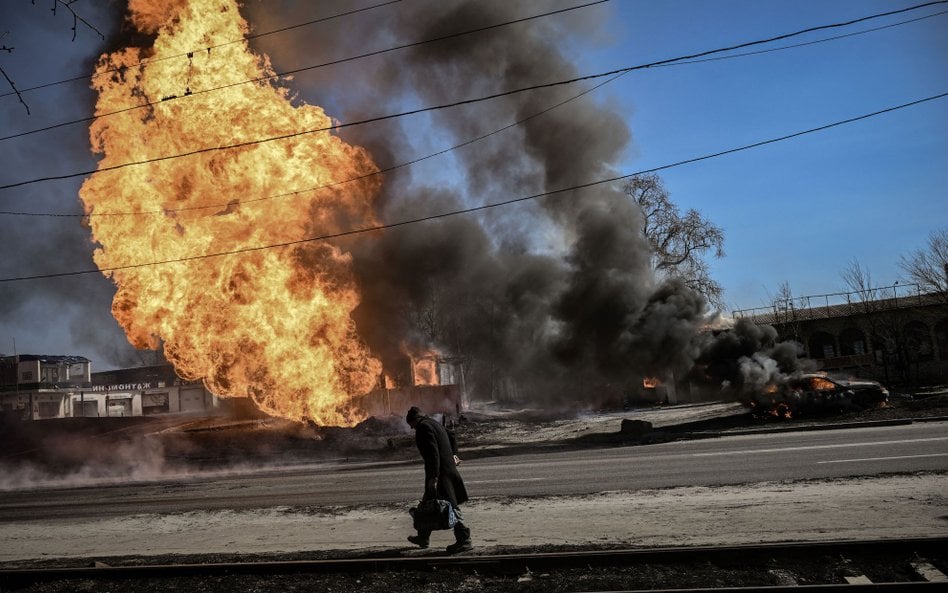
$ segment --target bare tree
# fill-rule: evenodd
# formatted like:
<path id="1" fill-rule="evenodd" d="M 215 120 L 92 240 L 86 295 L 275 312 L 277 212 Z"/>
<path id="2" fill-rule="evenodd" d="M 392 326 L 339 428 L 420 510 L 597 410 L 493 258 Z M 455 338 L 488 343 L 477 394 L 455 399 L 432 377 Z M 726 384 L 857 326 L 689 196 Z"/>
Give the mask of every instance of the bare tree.
<path id="1" fill-rule="evenodd" d="M 660 178 L 655 174 L 634 176 L 624 189 L 640 207 L 643 215 L 643 233 L 651 246 L 653 267 L 657 273 L 682 279 L 688 286 L 704 295 L 712 305 L 720 309 L 724 307 L 721 286 L 711 278 L 704 255 L 709 251 L 717 258 L 723 257 L 724 232 L 720 228 L 702 217 L 698 211 L 690 209 L 683 215 L 672 201 Z"/>
<path id="2" fill-rule="evenodd" d="M 865 267 L 854 257 L 848 264 L 846 268 L 839 273 L 841 277 L 849 289 L 856 294 L 860 302 L 867 306 L 879 298 L 878 289 L 873 287 L 871 273 L 869 269 Z"/>
<path id="3" fill-rule="evenodd" d="M 0 74 L 7 82 L 19 100 L 20 103 L 23 104 L 26 109 L 28 116 L 30 113 L 29 107 L 24 100 L 20 92 L 17 88 L 14 82 L 9 76 L 5 70 L 0 65 Z M 13 53 L 15 47 L 4 44 L 0 46 L 0 50 L 9 54 Z M 0 34 L 0 39 L 8 35 L 10 31 L 6 31 Z"/>
<path id="4" fill-rule="evenodd" d="M 777 288 L 775 293 L 767 292 L 771 303 L 773 319 L 772 323 L 778 332 L 779 341 L 793 341 L 802 344 L 803 342 L 800 319 L 797 310 L 807 308 L 806 297 L 794 297 L 790 281 L 783 281 Z"/>
<path id="5" fill-rule="evenodd" d="M 68 11 L 73 17 L 72 36 L 72 41 L 76 41 L 79 23 L 83 24 L 98 35 L 104 42 L 106 39 L 105 35 L 91 23 L 76 12 L 72 5 L 78 0 L 49 0 L 52 2 L 50 10 L 55 17 L 60 6 Z M 22 93 L 4 69 L 0 66 L 0 74 L 5 80 L 26 110 L 29 116 L 30 110 L 29 106 L 24 99 Z M 12 54 L 15 48 L 14 46 L 9 46 L 4 43 L 0 47 L 0 51 Z M 8 35 L 10 31 L 4 31 L 0 36 L 0 40 Z M 32 0 L 32 4 L 36 5 L 36 0 Z"/>
<path id="6" fill-rule="evenodd" d="M 795 308 L 793 292 L 789 281 L 784 281 L 779 285 L 775 294 L 771 296 L 775 323 L 789 323 L 796 320 Z M 804 303 L 801 302 L 801 308 Z"/>
<path id="7" fill-rule="evenodd" d="M 840 274 L 849 289 L 857 295 L 857 307 L 868 330 L 870 343 L 877 363 L 882 365 L 886 383 L 893 379 L 905 382 L 909 380 L 910 370 L 909 362 L 912 357 L 912 349 L 905 336 L 904 328 L 907 320 L 902 310 L 894 305 L 895 287 L 875 287 L 869 269 L 853 258 Z"/>
<path id="8" fill-rule="evenodd" d="M 929 236 L 927 246 L 902 257 L 899 265 L 912 281 L 918 284 L 922 292 L 931 293 L 940 293 L 948 300 L 948 228 L 932 232 Z"/>

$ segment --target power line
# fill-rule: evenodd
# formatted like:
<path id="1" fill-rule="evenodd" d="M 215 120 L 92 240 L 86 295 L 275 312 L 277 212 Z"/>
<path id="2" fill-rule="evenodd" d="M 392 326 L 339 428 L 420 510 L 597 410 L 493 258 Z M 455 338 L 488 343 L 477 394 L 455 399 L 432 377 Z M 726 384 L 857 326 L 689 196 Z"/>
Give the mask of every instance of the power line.
<path id="1" fill-rule="evenodd" d="M 3 141 L 71 125 L 93 121 L 102 117 L 106 117 L 157 105 L 163 102 L 181 99 L 250 83 L 258 83 L 315 69 L 344 63 L 389 52 L 476 33 L 551 15 L 578 9 L 605 2 L 610 0 L 600 0 L 594 2 L 534 16 L 444 36 L 402 45 L 315 65 L 308 66 L 266 76 L 179 95 L 170 95 L 160 100 L 136 105 L 123 109 L 19 133 L 0 138 Z M 643 67 L 663 66 L 668 62 L 697 58 L 714 53 L 719 53 L 759 44 L 767 43 L 824 29 L 848 26 L 856 23 L 914 10 L 937 4 L 948 3 L 948 0 L 936 0 L 924 4 L 897 10 L 867 16 L 845 22 L 813 27 L 792 33 L 763 40 L 746 43 L 730 47 L 654 63 Z M 606 76 L 613 73 L 606 73 L 601 76 Z"/>
<path id="2" fill-rule="evenodd" d="M 474 213 L 560 194 L 624 180 L 640 175 L 657 172 L 787 140 L 870 118 L 947 97 L 948 92 L 939 94 L 797 132 L 737 147 L 703 155 L 632 173 L 575 185 L 568 187 L 469 208 L 456 210 L 392 223 L 377 225 L 292 241 L 179 258 L 104 268 L 16 277 L 0 278 L 0 283 L 76 276 L 97 273 L 102 273 L 192 261 L 294 246 L 307 243 L 348 237 L 461 215 Z"/>
<path id="3" fill-rule="evenodd" d="M 938 0 L 913 7 L 868 16 L 844 22 L 818 26 L 761 40 L 746 42 L 731 46 L 614 70 L 560 81 L 523 87 L 480 97 L 427 107 L 324 127 L 221 146 L 203 148 L 187 152 L 128 162 L 101 168 L 62 175 L 42 177 L 6 185 L 0 185 L 0 190 L 13 188 L 41 182 L 59 180 L 83 176 L 135 166 L 211 152 L 239 148 L 316 133 L 324 132 L 373 123 L 434 111 L 476 103 L 530 91 L 572 84 L 583 81 L 596 79 L 669 64 L 768 43 L 797 36 L 814 31 L 847 26 L 855 23 L 903 12 L 935 4 L 946 4 L 948 0 Z"/>
<path id="4" fill-rule="evenodd" d="M 60 123 L 3 137 L 0 137 L 0 141 L 8 140 L 85 122 L 89 122 L 106 117 L 157 105 L 163 103 L 252 83 L 259 83 L 329 66 L 342 64 L 360 59 L 379 55 L 391 52 L 487 31 L 515 24 L 572 11 L 611 1 L 612 0 L 597 0 L 588 3 L 478 28 L 405 44 L 319 64 L 299 68 L 260 77 L 196 91 L 188 91 L 181 95 L 169 95 L 157 101 L 146 102 L 122 109 L 75 120 Z"/>
<path id="5" fill-rule="evenodd" d="M 337 182 L 246 200 L 232 200 L 228 202 L 195 206 L 144 211 L 126 212 L 96 212 L 88 214 L 68 213 L 44 213 L 0 210 L 0 215 L 19 216 L 77 218 L 113 216 L 167 215 L 173 213 L 215 209 L 282 198 L 325 189 L 395 171 L 444 154 L 480 141 L 506 130 L 517 126 L 575 100 L 629 73 L 623 72 L 582 92 L 543 110 L 488 133 L 419 158 Z M 887 29 L 947 14 L 947 10 L 916 18 L 854 32 L 801 43 L 755 51 L 716 57 L 670 63 L 663 66 L 676 66 L 731 59 L 780 51 L 828 42 Z"/>
<path id="6" fill-rule="evenodd" d="M 225 203 L 210 204 L 171 209 L 171 208 L 147 211 L 127 212 L 106 212 L 86 214 L 68 213 L 40 213 L 0 211 L 0 215 L 11 215 L 45 217 L 83 218 L 111 216 L 165 215 L 173 213 L 222 208 L 276 199 L 322 190 L 384 174 L 413 165 L 475 143 L 512 128 L 523 124 L 582 97 L 627 74 L 623 73 L 591 87 L 573 96 L 507 125 L 476 137 L 428 155 L 344 180 L 313 187 L 290 191 L 247 200 L 231 200 Z"/>
<path id="7" fill-rule="evenodd" d="M 816 40 L 777 47 L 717 57 L 682 61 L 674 63 L 666 64 L 663 66 L 675 66 L 725 60 L 729 59 L 759 55 L 780 51 L 814 45 L 884 30 L 921 21 L 938 16 L 948 14 L 948 10 L 944 10 L 939 12 L 890 24 L 862 30 L 850 33 L 832 36 Z"/>
<path id="8" fill-rule="evenodd" d="M 265 32 L 250 35 L 238 40 L 234 40 L 181 53 L 141 61 L 136 64 L 119 68 L 114 68 L 86 75 L 78 76 L 42 84 L 20 90 L 21 94 L 72 82 L 87 81 L 91 77 L 100 76 L 178 58 L 186 57 L 197 52 L 210 52 L 221 47 L 253 40 L 303 27 L 325 22 L 401 2 L 403 0 L 389 0 L 384 2 L 296 24 Z M 0 94 L 0 98 L 13 95 L 12 91 Z"/>

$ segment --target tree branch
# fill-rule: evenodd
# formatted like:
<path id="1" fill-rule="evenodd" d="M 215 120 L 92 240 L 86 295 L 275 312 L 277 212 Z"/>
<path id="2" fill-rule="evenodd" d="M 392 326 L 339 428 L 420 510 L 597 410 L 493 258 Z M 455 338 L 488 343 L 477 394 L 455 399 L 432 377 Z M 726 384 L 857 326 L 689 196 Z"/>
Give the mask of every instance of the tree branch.
<path id="1" fill-rule="evenodd" d="M 701 217 L 698 211 L 691 209 L 683 215 L 672 201 L 660 178 L 655 173 L 633 177 L 625 187 L 625 191 L 639 207 L 642 217 L 640 232 L 651 248 L 650 259 L 654 270 L 665 276 L 680 278 L 689 286 L 701 293 L 717 308 L 723 307 L 721 287 L 709 275 L 706 262 L 702 258 L 703 254 L 712 250 L 715 257 L 723 257 L 724 232 L 718 227 Z"/>
<path id="2" fill-rule="evenodd" d="M 55 16 L 58 6 L 62 6 L 72 14 L 73 18 L 73 25 L 72 29 L 73 33 L 72 41 L 76 40 L 78 25 L 79 21 L 94 32 L 104 41 L 106 40 L 105 35 L 97 28 L 75 11 L 71 5 L 78 0 L 53 0 L 53 6 L 51 10 Z"/>
<path id="3" fill-rule="evenodd" d="M 929 293 L 941 293 L 948 301 L 948 229 L 941 229 L 930 234 L 926 248 L 917 250 L 907 255 L 902 256 L 899 265 L 922 290 Z"/>
<path id="4" fill-rule="evenodd" d="M 29 116 L 30 110 L 28 104 L 24 100 L 21 94 L 17 88 L 12 80 L 3 69 L 4 68 L 0 67 L 0 72 L 9 84 L 13 90 L 17 97 L 20 103 L 24 106 Z"/>

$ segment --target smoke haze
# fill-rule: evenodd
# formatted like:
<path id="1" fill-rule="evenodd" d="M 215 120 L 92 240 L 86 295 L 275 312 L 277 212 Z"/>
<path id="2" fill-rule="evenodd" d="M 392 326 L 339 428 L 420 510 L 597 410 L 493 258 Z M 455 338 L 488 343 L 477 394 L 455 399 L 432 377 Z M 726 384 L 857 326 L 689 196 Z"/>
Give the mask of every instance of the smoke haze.
<path id="1" fill-rule="evenodd" d="M 13 355 L 14 339 L 19 353 L 84 355 L 94 361 L 97 368 L 141 364 L 141 359 L 128 343 L 121 329 L 112 317 L 110 303 L 115 288 L 99 273 L 63 279 L 0 283 L 0 352 Z M 102 48 L 100 38 L 89 29 L 78 30 L 76 41 L 72 43 L 72 18 L 63 10 L 52 16 L 48 6 L 4 2 L 0 8 L 0 20 L 6 33 L 2 44 L 15 47 L 13 52 L 2 54 L 2 67 L 20 89 L 89 71 Z M 0 216 L 0 242 L 5 256 L 0 259 L 0 278 L 93 269 L 91 236 L 78 217 L 67 218 Z M 94 160 L 89 147 L 87 126 L 75 125 L 4 141 L 0 171 L 0 184 L 17 182 L 29 178 L 94 168 Z M 0 135 L 6 136 L 87 116 L 92 112 L 95 98 L 86 80 L 23 94 L 30 112 L 13 96 L 0 99 Z M 6 190 L 0 196 L 3 210 L 82 214 L 78 198 L 79 178 Z M 122 15 L 112 6 L 86 6 L 77 9 L 106 36 L 117 30 Z"/>

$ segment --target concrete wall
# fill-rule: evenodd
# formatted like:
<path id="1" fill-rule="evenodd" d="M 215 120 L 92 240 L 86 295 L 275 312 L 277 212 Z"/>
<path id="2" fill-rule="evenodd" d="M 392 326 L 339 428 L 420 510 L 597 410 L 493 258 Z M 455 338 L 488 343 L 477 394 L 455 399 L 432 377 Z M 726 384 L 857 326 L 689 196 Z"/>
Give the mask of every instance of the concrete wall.
<path id="1" fill-rule="evenodd" d="M 410 407 L 417 406 L 425 415 L 442 414 L 448 419 L 456 419 L 461 411 L 461 396 L 460 385 L 435 385 L 431 386 L 418 386 L 376 390 L 355 400 L 354 405 L 369 416 L 384 417 L 392 415 L 404 417 Z"/>

